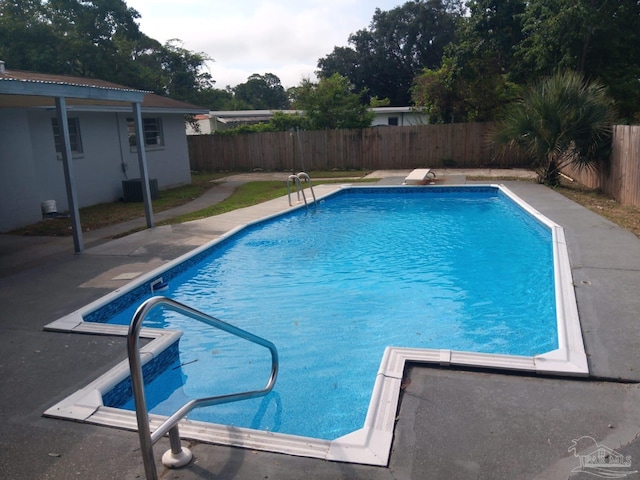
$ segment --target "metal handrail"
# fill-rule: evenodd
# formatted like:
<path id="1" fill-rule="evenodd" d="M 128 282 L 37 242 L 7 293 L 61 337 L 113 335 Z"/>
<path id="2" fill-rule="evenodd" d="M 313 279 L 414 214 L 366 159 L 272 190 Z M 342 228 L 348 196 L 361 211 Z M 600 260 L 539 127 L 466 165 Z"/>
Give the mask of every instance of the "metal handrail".
<path id="1" fill-rule="evenodd" d="M 292 206 L 291 197 L 290 186 L 290 182 L 292 179 L 296 187 L 298 202 L 300 201 L 300 194 L 302 191 L 302 197 L 304 201 L 306 207 L 308 208 L 307 200 L 298 175 L 293 175 L 293 174 L 288 177 L 287 182 L 287 190 L 289 205 Z"/>
<path id="2" fill-rule="evenodd" d="M 296 176 L 301 180 L 306 180 L 309 184 L 310 190 L 312 194 L 314 205 L 317 206 L 317 203 L 310 176 L 306 173 L 305 172 L 301 172 Z"/>
<path id="3" fill-rule="evenodd" d="M 264 396 L 272 390 L 277 377 L 279 365 L 277 349 L 273 343 L 239 328 L 194 309 L 176 301 L 162 296 L 154 296 L 141 304 L 136 311 L 129 327 L 127 338 L 127 346 L 140 443 L 147 480 L 157 480 L 157 474 L 153 452 L 153 445 L 168 432 L 172 449 L 170 451 L 176 458 L 183 454 L 179 439 L 178 422 L 195 408 L 214 405 Z M 167 308 L 254 343 L 269 349 L 272 361 L 270 377 L 264 389 L 191 400 L 185 404 L 166 420 L 151 434 L 145 396 L 139 345 L 139 335 L 142 324 L 150 310 L 159 304 L 163 304 Z M 182 465 L 190 462 L 191 456 L 189 451 L 186 461 Z"/>
<path id="4" fill-rule="evenodd" d="M 297 190 L 298 203 L 300 200 L 300 193 L 302 193 L 302 197 L 304 201 L 306 207 L 308 210 L 308 205 L 305 193 L 301 183 L 301 180 L 307 181 L 309 184 L 310 190 L 312 194 L 314 204 L 317 208 L 317 202 L 312 183 L 310 178 L 308 174 L 304 172 L 299 172 L 301 173 L 289 175 L 287 182 L 287 192 L 289 204 L 292 207 L 290 187 L 290 182 L 293 180 Z"/>

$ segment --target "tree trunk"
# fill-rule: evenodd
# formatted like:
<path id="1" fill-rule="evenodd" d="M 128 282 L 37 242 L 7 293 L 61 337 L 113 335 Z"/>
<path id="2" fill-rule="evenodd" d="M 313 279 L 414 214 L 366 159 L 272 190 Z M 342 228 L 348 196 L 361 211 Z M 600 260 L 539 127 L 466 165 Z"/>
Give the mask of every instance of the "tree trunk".
<path id="1" fill-rule="evenodd" d="M 547 160 L 546 164 L 542 166 L 540 171 L 538 174 L 538 182 L 550 186 L 557 186 L 559 183 L 559 171 L 557 161 L 555 156 L 550 156 Z"/>

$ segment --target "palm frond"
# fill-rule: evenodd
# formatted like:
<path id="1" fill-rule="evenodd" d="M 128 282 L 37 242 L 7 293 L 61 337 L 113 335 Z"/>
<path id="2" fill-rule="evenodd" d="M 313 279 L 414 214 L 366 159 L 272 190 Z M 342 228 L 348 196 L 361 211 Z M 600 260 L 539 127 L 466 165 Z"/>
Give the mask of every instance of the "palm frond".
<path id="1" fill-rule="evenodd" d="M 503 117 L 494 131 L 493 140 L 500 145 L 518 148 L 532 158 L 533 166 L 537 168 L 550 179 L 556 178 L 560 169 L 567 165 L 573 165 L 579 168 L 595 168 L 607 158 L 615 112 L 613 108 L 613 102 L 609 99 L 603 86 L 593 82 L 585 82 L 578 73 L 570 71 L 563 71 L 534 83 L 524 95 L 505 110 Z"/>

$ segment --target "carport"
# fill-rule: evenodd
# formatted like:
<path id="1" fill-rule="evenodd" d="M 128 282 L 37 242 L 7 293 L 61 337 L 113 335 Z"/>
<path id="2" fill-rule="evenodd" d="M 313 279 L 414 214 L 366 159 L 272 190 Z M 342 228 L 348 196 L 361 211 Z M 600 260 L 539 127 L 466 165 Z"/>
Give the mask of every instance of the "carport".
<path id="1" fill-rule="evenodd" d="M 135 126 L 136 138 L 143 138 L 141 107 L 146 92 L 119 86 L 93 79 L 88 79 L 82 83 L 60 81 L 60 76 L 55 77 L 29 72 L 6 72 L 4 62 L 0 61 L 0 108 L 38 108 L 55 109 L 59 127 L 62 151 L 61 156 L 64 173 L 66 192 L 72 228 L 75 253 L 81 253 L 84 249 L 83 238 L 78 205 L 76 183 L 72 158 L 68 126 L 67 107 L 76 105 L 115 106 L 131 105 Z M 148 171 L 145 148 L 137 148 L 137 154 L 140 172 L 147 229 L 154 226 Z"/>

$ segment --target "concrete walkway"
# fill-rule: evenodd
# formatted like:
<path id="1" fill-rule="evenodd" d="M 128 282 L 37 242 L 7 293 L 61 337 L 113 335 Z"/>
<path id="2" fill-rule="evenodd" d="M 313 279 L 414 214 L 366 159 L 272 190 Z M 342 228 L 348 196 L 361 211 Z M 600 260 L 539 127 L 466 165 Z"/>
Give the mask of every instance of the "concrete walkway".
<path id="1" fill-rule="evenodd" d="M 411 366 L 407 369 L 389 467 L 353 465 L 192 442 L 195 459 L 186 469 L 165 471 L 158 460 L 169 444 L 164 439 L 155 448 L 160 478 L 169 479 L 467 479 L 545 479 L 594 478 L 588 467 L 580 474 L 580 460 L 571 449 L 572 445 L 581 455 L 608 448 L 630 457 L 631 467 L 605 469 L 603 473 L 624 472 L 627 478 L 639 478 L 640 462 L 640 385 L 640 239 L 544 186 L 529 182 L 503 182 L 514 192 L 565 229 L 591 377 L 583 380 L 514 375 L 487 371 Z M 220 235 L 247 216 L 259 215 L 265 205 L 190 223 L 145 230 L 117 240 L 108 240 L 119 229 L 131 231 L 130 224 L 87 234 L 85 253 L 74 255 L 72 238 L 29 238 L 0 236 L 0 479 L 144 479 L 137 433 L 41 417 L 44 410 L 105 372 L 127 356 L 124 338 L 47 332 L 41 327 L 121 286 L 125 281 L 113 279 L 123 272 L 147 272 Z M 197 209 L 226 197 L 237 184 L 227 182 L 184 209 Z M 439 176 L 458 181 L 472 175 L 499 176 L 506 172 L 438 172 Z M 381 183 L 399 184 L 408 171 L 375 172 Z M 235 177 L 228 182 L 241 182 L 247 179 Z M 519 172 L 508 171 L 510 177 L 519 176 Z"/>

